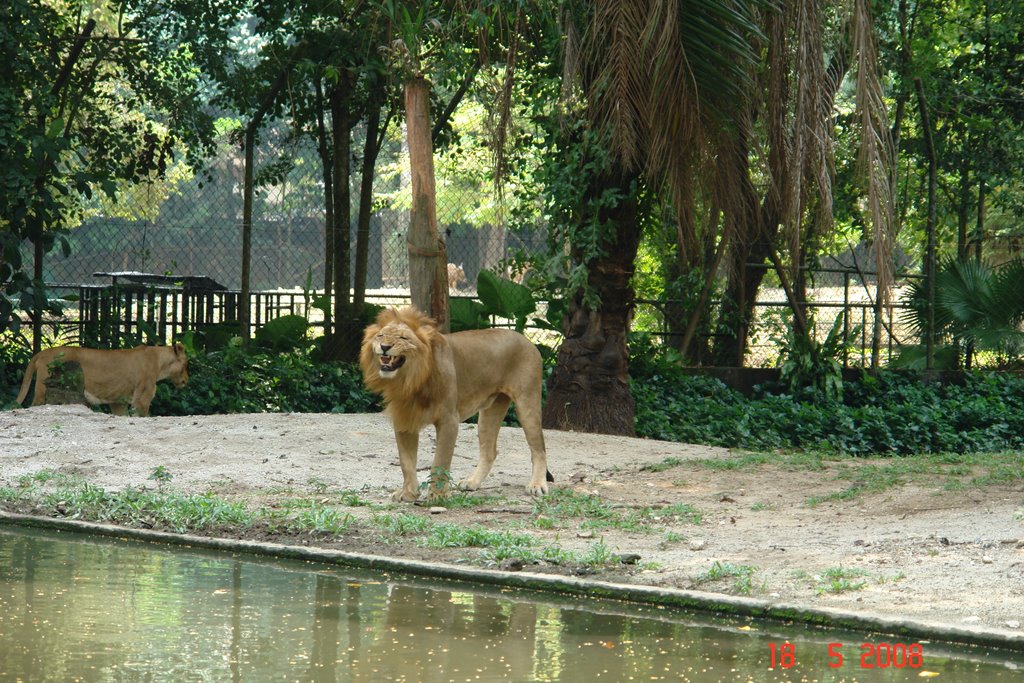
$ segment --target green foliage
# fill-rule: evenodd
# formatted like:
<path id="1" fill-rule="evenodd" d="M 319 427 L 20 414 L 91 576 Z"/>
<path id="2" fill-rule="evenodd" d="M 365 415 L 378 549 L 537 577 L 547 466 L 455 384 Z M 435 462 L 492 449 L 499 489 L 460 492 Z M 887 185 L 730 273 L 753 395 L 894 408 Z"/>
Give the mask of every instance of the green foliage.
<path id="1" fill-rule="evenodd" d="M 452 298 L 449 303 L 450 325 L 452 332 L 474 329 L 484 329 L 490 326 L 487 308 L 477 300 L 458 298 Z"/>
<path id="2" fill-rule="evenodd" d="M 1019 328 L 1024 316 L 1024 299 L 1020 294 L 1024 285 L 1024 259 L 1018 258 L 997 268 L 986 262 L 970 258 L 950 258 L 940 263 L 935 276 L 935 302 L 934 321 L 937 341 L 952 344 L 954 349 L 937 349 L 939 357 L 936 367 L 956 367 L 956 349 L 991 350 L 1010 357 L 1018 357 L 1024 345 L 1024 335 Z M 902 319 L 922 340 L 926 334 L 928 309 L 927 300 L 928 284 L 926 280 L 918 280 L 912 283 L 905 300 L 909 306 Z M 922 349 L 912 346 L 895 362 L 898 367 L 918 367 L 922 365 Z"/>
<path id="3" fill-rule="evenodd" d="M 708 570 L 695 578 L 695 583 L 700 584 L 717 582 L 728 579 L 732 579 L 734 592 L 744 595 L 752 594 L 754 588 L 753 581 L 753 575 L 758 571 L 756 567 L 748 565 L 737 565 L 727 562 L 723 563 L 716 560 Z"/>
<path id="4" fill-rule="evenodd" d="M 516 321 L 516 330 L 522 332 L 525 328 L 527 317 L 536 310 L 536 303 L 529 288 L 485 270 L 479 273 L 477 283 L 478 296 L 489 314 Z"/>
<path id="5" fill-rule="evenodd" d="M 16 386 L 20 384 L 25 369 L 31 357 L 31 348 L 27 343 L 10 333 L 0 336 L 0 386 Z"/>
<path id="6" fill-rule="evenodd" d="M 184 389 L 175 389 L 164 383 L 158 384 L 158 391 L 151 408 L 155 415 L 176 415 L 257 412 L 364 412 L 380 409 L 377 397 L 364 389 L 359 369 L 353 364 L 314 362 L 308 353 L 296 352 L 269 354 L 257 351 L 247 352 L 237 345 L 231 345 L 223 351 L 195 356 L 190 359 L 190 382 Z"/>
<path id="7" fill-rule="evenodd" d="M 293 314 L 282 316 L 269 320 L 255 332 L 255 343 L 268 351 L 286 352 L 307 347 L 311 344 L 308 334 L 309 325 L 305 316 Z"/>
<path id="8" fill-rule="evenodd" d="M 632 390 L 636 403 L 636 428 L 637 436 L 754 450 L 799 449 L 858 455 L 907 455 L 919 453 L 968 453 L 1024 449 L 1024 414 L 1018 406 L 1024 405 L 1024 378 L 994 374 L 966 374 L 962 384 L 923 383 L 915 373 L 884 372 L 845 384 L 842 401 L 824 402 L 762 392 L 749 399 L 711 377 L 687 375 L 679 367 L 648 357 L 636 359 L 631 368 Z"/>
<path id="9" fill-rule="evenodd" d="M 59 246 L 66 255 L 70 244 L 62 234 L 101 202 L 100 193 L 112 198 L 118 189 L 163 180 L 177 156 L 201 157 L 209 141 L 210 127 L 205 105 L 199 101 L 200 78 L 192 49 L 210 41 L 201 38 L 220 35 L 221 16 L 212 18 L 201 4 L 180 3 L 171 22 L 167 13 L 131 3 L 117 8 L 100 4 L 84 8 L 77 3 L 42 3 L 29 0 L 9 0 L 5 5 L 5 20 L 0 23 L 0 54 L 7 74 L 0 87 L 0 252 L 0 329 L 18 329 L 17 309 L 60 314 L 60 302 L 49 297 L 44 283 L 29 274 L 30 266 L 20 255 L 26 242 L 39 246 L 44 254 Z M 180 11 L 203 16 L 191 26 L 198 30 L 186 39 L 179 32 L 188 22 Z"/>
<path id="10" fill-rule="evenodd" d="M 470 329 L 481 329 L 490 327 L 490 317 L 497 317 L 515 321 L 516 330 L 522 332 L 525 328 L 528 316 L 536 310 L 536 303 L 529 288 L 523 285 L 501 277 L 489 271 L 483 270 L 478 274 L 477 287 L 479 302 L 465 299 L 453 299 L 450 303 L 451 328 L 453 332 Z"/>
<path id="11" fill-rule="evenodd" d="M 791 325 L 787 338 L 781 341 L 783 361 L 780 366 L 780 382 L 795 396 L 805 396 L 810 399 L 838 400 L 842 395 L 843 388 L 841 367 L 839 361 L 844 350 L 844 334 L 845 311 L 837 316 L 825 340 L 819 343 L 811 334 L 797 332 Z M 859 325 L 849 333 L 849 338 L 857 338 L 860 329 Z M 813 318 L 808 317 L 807 325 L 809 330 L 814 330 Z"/>

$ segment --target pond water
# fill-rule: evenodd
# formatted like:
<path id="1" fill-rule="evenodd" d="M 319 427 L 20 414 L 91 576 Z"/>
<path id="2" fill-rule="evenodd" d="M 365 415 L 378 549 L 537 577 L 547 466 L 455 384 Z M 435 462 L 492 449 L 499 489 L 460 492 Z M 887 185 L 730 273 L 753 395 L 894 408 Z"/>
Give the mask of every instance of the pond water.
<path id="1" fill-rule="evenodd" d="M 1024 680 L 1024 654 L 908 642 L 689 614 L 674 610 L 474 586 L 463 583 L 419 580 L 319 564 L 219 553 L 63 533 L 0 527 L 0 681 L 406 681 L 412 683 L 471 681 L 906 681 L 932 677 L 959 683 Z M 845 660 L 839 668 L 829 668 L 829 646 Z"/>

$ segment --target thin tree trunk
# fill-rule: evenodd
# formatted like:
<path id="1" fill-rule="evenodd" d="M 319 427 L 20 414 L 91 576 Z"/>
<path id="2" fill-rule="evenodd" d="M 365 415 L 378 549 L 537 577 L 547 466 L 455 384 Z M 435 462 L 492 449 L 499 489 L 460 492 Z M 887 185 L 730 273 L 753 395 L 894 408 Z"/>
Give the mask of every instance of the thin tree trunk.
<path id="1" fill-rule="evenodd" d="M 334 202 L 333 247 L 333 261 L 334 283 L 333 290 L 334 331 L 326 350 L 328 358 L 354 360 L 358 354 L 358 335 L 350 315 L 351 261 L 350 235 L 351 199 L 350 185 L 351 131 L 351 76 L 347 70 L 341 69 L 337 86 L 330 93 L 330 104 L 332 115 L 332 136 L 334 144 L 333 168 Z"/>
<path id="2" fill-rule="evenodd" d="M 413 305 L 433 317 L 444 332 L 449 330 L 446 245 L 439 235 L 436 213 L 436 192 L 431 137 L 429 102 L 430 84 L 425 78 L 418 76 L 407 81 L 405 89 L 407 136 L 410 160 L 412 198 L 408 239 L 410 290 Z"/>
<path id="3" fill-rule="evenodd" d="M 730 152 L 723 160 L 722 173 L 733 182 L 738 198 L 733 203 L 733 212 L 725 214 L 726 230 L 735 236 L 729 243 L 729 273 L 724 297 L 720 308 L 712 360 L 715 365 L 727 367 L 743 367 L 746 352 L 750 326 L 760 285 L 767 272 L 768 259 L 782 219 L 779 192 L 770 190 L 764 200 L 759 200 L 756 189 L 750 177 L 749 158 L 749 143 L 745 136 L 737 135 Z"/>
<path id="4" fill-rule="evenodd" d="M 975 249 L 974 254 L 976 261 L 980 262 L 982 258 L 984 235 L 984 229 L 986 214 L 987 186 L 986 180 L 982 177 L 979 182 L 976 222 L 974 236 L 974 245 Z"/>
<path id="5" fill-rule="evenodd" d="M 258 106 L 246 128 L 244 142 L 245 150 L 243 193 L 241 288 L 239 309 L 239 318 L 240 332 L 243 345 L 247 344 L 251 333 L 250 288 L 251 241 L 254 181 L 254 150 L 256 135 L 264 117 L 287 82 L 291 69 L 302 54 L 303 44 L 296 47 L 288 61 L 282 69 Z"/>
<path id="6" fill-rule="evenodd" d="M 922 128 L 925 144 L 925 151 L 928 164 L 928 178 L 926 235 L 925 270 L 927 286 L 927 319 L 925 333 L 926 359 L 926 369 L 934 368 L 934 359 L 936 336 L 935 315 L 936 237 L 937 208 L 936 203 L 937 175 L 937 162 L 932 132 L 932 127 L 923 85 L 921 78 L 914 78 L 914 84 L 917 95 Z"/>
<path id="7" fill-rule="evenodd" d="M 630 284 L 641 234 L 635 175 L 620 171 L 594 185 L 593 196 L 600 196 L 605 189 L 618 188 L 623 199 L 618 206 L 600 209 L 599 223 L 616 225 L 616 239 L 604 253 L 589 264 L 589 282 L 601 299 L 597 311 L 585 305 L 581 294 L 573 298 L 563 324 L 564 341 L 559 348 L 556 366 L 548 382 L 548 392 L 543 414 L 543 424 L 545 428 L 632 436 L 634 432 L 635 405 L 629 387 L 627 337 L 633 310 L 633 291 Z"/>
<path id="8" fill-rule="evenodd" d="M 381 112 L 384 84 L 382 80 L 377 79 L 371 87 L 372 93 L 367 111 L 366 132 L 361 170 L 361 177 L 357 231 L 353 297 L 353 317 L 361 319 L 365 299 L 369 248 L 369 230 L 372 208 L 375 165 L 379 149 L 378 135 L 381 119 Z"/>
<path id="9" fill-rule="evenodd" d="M 241 285 L 238 312 L 241 339 L 243 346 L 247 344 L 251 334 L 251 322 L 250 298 L 251 285 L 250 280 L 251 246 L 254 181 L 254 158 L 255 132 L 262 115 L 252 120 L 246 130 L 245 135 L 243 195 Z"/>
<path id="10" fill-rule="evenodd" d="M 961 163 L 959 182 L 959 196 L 957 202 L 957 253 L 959 258 L 967 258 L 969 251 L 970 238 L 968 231 L 970 196 L 971 184 L 967 158 L 966 154 Z"/>
<path id="11" fill-rule="evenodd" d="M 325 103 L 321 80 L 318 76 L 315 81 L 317 120 L 318 151 L 321 159 L 325 208 L 324 235 L 324 272 L 323 287 L 325 296 L 330 297 L 333 280 L 333 236 L 334 216 L 333 161 L 329 147 L 324 117 Z M 325 335 L 329 336 L 332 329 L 332 319 L 330 306 L 325 306 L 323 327 Z"/>
<path id="12" fill-rule="evenodd" d="M 32 325 L 32 343 L 33 353 L 37 353 L 41 350 L 43 313 L 41 303 L 45 304 L 44 269 L 44 259 L 46 251 L 43 243 L 44 219 L 37 213 L 30 217 L 29 237 L 33 244 L 33 305 L 30 314 Z M 51 88 L 50 95 L 51 101 L 56 102 L 70 79 L 75 66 L 96 25 L 96 20 L 89 18 L 85 24 L 81 33 L 77 36 Z M 45 151 L 40 164 L 40 171 L 34 182 L 36 198 L 42 197 L 50 168 L 58 161 Z M 40 131 L 46 127 L 47 106 L 39 106 L 37 126 Z M 66 136 L 71 124 L 70 117 L 64 129 Z M 51 57 L 57 58 L 56 52 L 51 50 Z"/>

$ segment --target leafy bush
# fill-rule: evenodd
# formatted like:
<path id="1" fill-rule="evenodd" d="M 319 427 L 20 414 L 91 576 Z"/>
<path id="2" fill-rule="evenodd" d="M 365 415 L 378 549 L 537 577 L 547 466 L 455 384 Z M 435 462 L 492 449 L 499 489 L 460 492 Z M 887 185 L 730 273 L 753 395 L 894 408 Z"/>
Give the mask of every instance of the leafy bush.
<path id="1" fill-rule="evenodd" d="M 158 384 L 158 391 L 151 408 L 154 415 L 178 415 L 253 412 L 368 412 L 381 410 L 377 397 L 364 389 L 358 367 L 353 364 L 314 362 L 307 353 L 299 351 L 280 353 L 247 352 L 236 344 L 218 352 L 198 355 L 190 359 L 190 382 L 184 389 L 175 389 L 164 383 Z"/>
<path id="2" fill-rule="evenodd" d="M 964 453 L 1024 449 L 1024 378 L 1007 374 L 965 374 L 962 383 L 925 383 L 917 373 L 884 372 L 845 382 L 842 400 L 825 401 L 762 390 L 749 399 L 711 377 L 685 374 L 671 354 L 662 353 L 644 336 L 631 337 L 631 381 L 636 407 L 635 430 L 640 437 L 756 450 L 799 449 L 852 454 L 909 454 L 927 452 Z M 358 367 L 352 364 L 316 362 L 309 349 L 274 353 L 230 344 L 222 350 L 190 358 L 190 384 L 181 391 L 161 382 L 151 410 L 155 415 L 177 415 L 254 412 L 376 412 L 381 408 L 378 397 L 365 390 Z M 28 356 L 14 345 L 1 345 L 10 406 Z M 511 411 L 507 423 L 514 424 L 515 416 Z"/>
<path id="3" fill-rule="evenodd" d="M 27 343 L 23 343 L 12 334 L 9 333 L 0 338 L 0 386 L 20 386 L 24 371 L 31 357 L 31 348 Z"/>
<path id="4" fill-rule="evenodd" d="M 660 365 L 648 359 L 635 364 L 631 370 L 633 395 L 636 401 L 636 428 L 637 436 L 756 450 L 805 449 L 861 455 L 876 454 L 905 455 L 926 452 L 982 452 L 1024 448 L 1024 378 L 995 374 L 967 374 L 963 384 L 923 383 L 918 375 L 889 372 L 863 376 L 859 382 L 846 382 L 842 401 L 806 401 L 787 395 L 762 394 L 749 399 L 713 378 L 687 375 L 669 363 Z"/>

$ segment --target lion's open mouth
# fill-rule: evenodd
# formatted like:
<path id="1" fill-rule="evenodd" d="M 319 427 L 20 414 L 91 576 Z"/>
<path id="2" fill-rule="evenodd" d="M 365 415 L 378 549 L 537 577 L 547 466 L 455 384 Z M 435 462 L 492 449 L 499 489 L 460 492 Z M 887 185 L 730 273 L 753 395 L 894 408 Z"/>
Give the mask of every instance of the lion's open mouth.
<path id="1" fill-rule="evenodd" d="M 404 364 L 405 360 L 405 356 L 396 356 L 382 355 L 380 358 L 380 372 L 394 372 Z"/>

